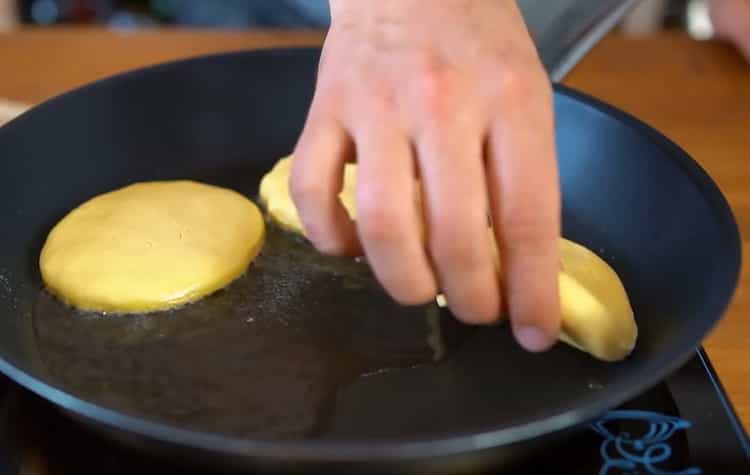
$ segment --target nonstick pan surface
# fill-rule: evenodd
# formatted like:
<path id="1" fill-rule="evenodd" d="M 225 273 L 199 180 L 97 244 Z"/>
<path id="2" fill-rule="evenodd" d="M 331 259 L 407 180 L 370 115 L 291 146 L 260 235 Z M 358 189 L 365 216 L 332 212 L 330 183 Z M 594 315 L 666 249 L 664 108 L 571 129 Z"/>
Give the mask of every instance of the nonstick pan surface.
<path id="1" fill-rule="evenodd" d="M 635 352 L 621 363 L 603 363 L 562 344 L 540 356 L 519 350 L 506 327 L 467 328 L 433 307 L 401 308 L 391 302 L 373 280 L 365 264 L 319 257 L 306 243 L 270 226 L 265 252 L 240 281 L 200 303 L 159 315 L 123 317 L 82 314 L 67 308 L 44 292 L 38 269 L 38 255 L 49 228 L 75 206 L 93 196 L 137 181 L 188 178 L 230 187 L 256 200 L 259 180 L 276 160 L 292 151 L 312 95 L 319 51 L 312 48 L 235 53 L 199 58 L 147 68 L 94 83 L 40 105 L 0 129 L 0 371 L 93 426 L 128 443 L 185 460 L 203 459 L 236 467 L 264 467 L 307 462 L 375 463 L 450 462 L 473 465 L 487 458 L 510 457 L 518 447 L 582 424 L 650 387 L 685 361 L 722 315 L 736 287 L 740 262 L 739 236 L 731 211 L 717 187 L 690 157 L 657 132 L 633 118 L 591 98 L 562 87 L 556 88 L 557 137 L 564 210 L 564 235 L 593 249 L 618 271 L 631 298 L 640 333 Z M 436 360 L 436 341 L 444 343 L 444 355 Z"/>

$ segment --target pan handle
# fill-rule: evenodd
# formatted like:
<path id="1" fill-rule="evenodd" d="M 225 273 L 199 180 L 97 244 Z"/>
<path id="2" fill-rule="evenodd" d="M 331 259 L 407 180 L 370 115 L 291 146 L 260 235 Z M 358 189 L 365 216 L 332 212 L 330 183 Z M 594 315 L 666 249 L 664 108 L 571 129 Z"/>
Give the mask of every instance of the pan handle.
<path id="1" fill-rule="evenodd" d="M 518 0 L 519 6 L 539 52 L 543 64 L 553 82 L 560 82 L 587 53 L 637 4 L 639 0 Z"/>

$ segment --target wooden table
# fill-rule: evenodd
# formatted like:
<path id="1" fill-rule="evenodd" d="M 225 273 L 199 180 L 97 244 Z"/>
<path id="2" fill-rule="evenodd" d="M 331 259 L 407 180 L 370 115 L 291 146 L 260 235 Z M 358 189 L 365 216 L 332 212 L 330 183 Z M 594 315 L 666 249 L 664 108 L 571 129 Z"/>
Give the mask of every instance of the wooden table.
<path id="1" fill-rule="evenodd" d="M 701 163 L 718 183 L 733 206 L 743 235 L 750 233 L 750 162 L 750 113 L 750 69 L 732 49 L 717 43 L 694 42 L 678 33 L 637 39 L 610 36 L 591 53 L 566 81 L 570 85 L 599 97 L 636 115 L 663 132 L 682 146 Z M 275 32 L 148 31 L 115 33 L 97 29 L 29 29 L 0 35 L 0 97 L 35 103 L 89 81 L 132 68 L 173 59 L 215 52 L 273 46 L 318 44 L 323 36 L 318 32 L 279 33 Z M 750 277 L 745 267 L 737 294 L 725 318 L 704 344 L 745 426 L 750 426 Z M 748 250 L 748 240 L 743 239 L 743 249 Z"/>

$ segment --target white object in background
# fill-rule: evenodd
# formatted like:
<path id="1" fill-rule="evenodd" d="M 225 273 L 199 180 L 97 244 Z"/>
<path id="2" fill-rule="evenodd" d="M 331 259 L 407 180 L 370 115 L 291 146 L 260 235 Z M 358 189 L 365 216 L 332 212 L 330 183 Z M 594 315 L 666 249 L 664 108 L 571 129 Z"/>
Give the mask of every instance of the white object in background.
<path id="1" fill-rule="evenodd" d="M 0 0 L 0 31 L 8 30 L 15 27 L 19 24 L 19 18 L 17 8 L 17 0 Z"/>
<path id="2" fill-rule="evenodd" d="M 0 98 L 0 126 L 1 126 L 27 110 L 30 106 L 21 103 L 8 100 Z"/>
<path id="3" fill-rule="evenodd" d="M 695 39 L 704 40 L 711 39 L 714 35 L 714 29 L 709 10 L 709 2 L 706 0 L 690 0 L 687 5 L 686 17 L 687 29 L 688 33 Z"/>

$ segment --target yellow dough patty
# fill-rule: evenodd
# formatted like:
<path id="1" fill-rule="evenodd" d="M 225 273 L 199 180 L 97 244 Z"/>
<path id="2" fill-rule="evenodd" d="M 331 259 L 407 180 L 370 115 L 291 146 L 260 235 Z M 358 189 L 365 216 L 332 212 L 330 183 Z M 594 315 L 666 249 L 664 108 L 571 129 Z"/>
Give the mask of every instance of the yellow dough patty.
<path id="1" fill-rule="evenodd" d="M 585 247 L 561 237 L 560 245 L 561 270 L 558 277 L 561 309 L 562 328 L 560 340 L 599 359 L 606 361 L 622 360 L 631 353 L 636 343 L 638 331 L 633 312 L 625 289 L 616 272 L 601 258 Z M 272 218 L 288 229 L 301 234 L 304 229 L 290 195 L 288 183 L 290 174 L 292 157 L 287 157 L 280 160 L 261 181 L 260 196 Z M 356 164 L 346 164 L 345 180 L 340 199 L 352 218 L 356 219 L 355 200 Z M 501 268 L 493 233 L 489 229 L 495 249 L 496 265 Z M 447 305 L 444 296 L 438 295 L 437 303 L 442 306 Z"/>
<path id="2" fill-rule="evenodd" d="M 289 187 L 289 181 L 292 161 L 290 156 L 278 161 L 271 170 L 261 180 L 259 193 L 260 197 L 270 216 L 283 227 L 296 233 L 303 234 L 303 228 L 296 208 L 291 197 Z M 346 163 L 344 171 L 344 183 L 339 198 L 351 218 L 356 220 L 355 195 L 355 189 L 357 168 L 356 164 Z"/>
<path id="3" fill-rule="evenodd" d="M 241 275 L 261 249 L 265 233 L 263 215 L 255 204 L 237 192 L 214 186 L 186 180 L 137 183 L 93 198 L 69 213 L 50 231 L 40 256 L 40 268 L 43 280 L 50 291 L 72 306 L 85 310 L 119 313 L 138 313 L 168 309 L 196 300 L 226 286 Z"/>

